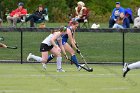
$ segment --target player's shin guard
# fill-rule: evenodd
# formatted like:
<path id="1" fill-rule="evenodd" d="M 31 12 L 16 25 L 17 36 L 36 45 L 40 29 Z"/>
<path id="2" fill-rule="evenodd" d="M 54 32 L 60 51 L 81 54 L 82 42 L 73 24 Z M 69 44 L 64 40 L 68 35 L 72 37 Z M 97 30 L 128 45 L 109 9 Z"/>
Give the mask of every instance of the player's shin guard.
<path id="1" fill-rule="evenodd" d="M 57 57 L 57 61 L 56 59 L 57 63 L 57 69 L 61 69 L 61 67 L 62 57 Z"/>
<path id="2" fill-rule="evenodd" d="M 54 57 L 54 55 L 52 54 L 50 55 L 49 56 L 47 62 L 47 63 L 53 59 Z"/>
<path id="3" fill-rule="evenodd" d="M 32 55 L 31 54 L 31 58 L 32 58 L 37 61 L 40 62 L 42 62 L 42 58 L 38 56 Z"/>
<path id="4" fill-rule="evenodd" d="M 70 57 L 72 58 L 71 59 L 76 66 L 79 67 L 79 64 L 75 55 L 74 55 Z"/>

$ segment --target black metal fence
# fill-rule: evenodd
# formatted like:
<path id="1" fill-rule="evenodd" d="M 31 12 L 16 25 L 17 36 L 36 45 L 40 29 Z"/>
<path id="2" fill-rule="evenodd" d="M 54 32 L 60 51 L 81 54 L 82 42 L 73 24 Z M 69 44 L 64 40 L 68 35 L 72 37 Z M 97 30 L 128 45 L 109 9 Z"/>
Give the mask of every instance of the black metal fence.
<path id="1" fill-rule="evenodd" d="M 139 42 L 140 37 L 138 33 L 140 32 L 140 29 L 78 29 L 77 32 L 89 32 L 93 34 L 94 34 L 93 41 L 91 36 L 89 39 L 89 41 L 92 40 L 94 44 L 91 46 L 89 48 L 90 48 L 94 51 L 100 51 L 100 53 L 96 52 L 96 54 L 94 54 L 94 52 L 88 55 L 88 53 L 85 53 L 85 55 L 85 56 L 89 58 L 90 63 L 102 64 L 103 63 L 109 64 L 116 63 L 124 64 L 125 61 L 135 61 L 139 60 L 139 52 L 140 48 L 137 46 L 140 46 Z M 0 62 L 15 62 L 26 63 L 26 57 L 30 51 L 38 51 L 39 45 L 41 41 L 42 40 L 43 40 L 45 36 L 46 36 L 50 33 L 45 34 L 47 33 L 45 32 L 49 32 L 54 29 L 58 29 L 56 28 L 0 28 L 0 38 L 1 36 L 5 37 L 5 41 L 2 43 L 19 46 L 17 50 L 5 49 L 1 48 L 0 51 Z M 117 54 L 115 55 L 110 55 L 110 57 L 114 57 L 115 62 L 112 60 L 106 59 L 105 62 L 103 60 L 99 60 L 101 56 L 106 57 L 105 55 L 109 53 L 111 54 Z M 106 43 L 100 42 L 102 43 L 98 44 L 97 45 L 98 41 L 103 41 L 101 38 L 105 36 L 106 37 L 110 37 L 110 38 L 106 38 L 105 42 L 107 40 L 111 43 Z M 83 46 L 84 45 L 80 42 L 81 47 L 83 50 L 85 52 L 84 50 L 89 47 L 87 47 Z M 90 59 L 90 56 L 92 54 L 96 57 Z M 84 43 L 88 43 L 88 41 L 88 40 L 83 41 Z M 101 46 L 105 48 L 104 49 L 100 48 L 100 44 L 102 44 Z M 108 51 L 109 52 L 103 51 L 108 49 Z M 114 49 L 110 52 L 109 50 L 111 49 Z M 110 39 L 111 38 L 113 39 L 109 41 L 108 39 Z M 110 48 L 110 46 L 114 47 L 115 48 Z M 79 38 L 80 40 L 80 37 L 83 39 L 81 35 Z M 132 56 L 128 54 L 132 53 Z M 37 41 L 33 43 L 32 41 Z M 30 47 L 33 46 L 37 48 Z M 28 32 L 32 32 L 33 33 L 28 33 Z M 116 56 L 116 60 L 115 60 L 115 56 Z M 117 43 L 116 44 L 116 45 L 113 44 Z M 38 55 L 40 54 L 38 53 L 37 53 Z M 108 33 L 110 34 L 105 34 Z M 32 37 L 34 38 L 29 38 Z M 97 39 L 96 41 L 94 40 Z M 114 39 L 114 43 L 113 41 Z M 132 41 L 132 45 L 131 43 Z M 111 52 L 113 51 L 113 53 Z M 83 35 L 84 37 L 84 34 Z M 115 46 L 112 46 L 113 45 Z M 10 55 L 7 55 L 8 54 Z"/>

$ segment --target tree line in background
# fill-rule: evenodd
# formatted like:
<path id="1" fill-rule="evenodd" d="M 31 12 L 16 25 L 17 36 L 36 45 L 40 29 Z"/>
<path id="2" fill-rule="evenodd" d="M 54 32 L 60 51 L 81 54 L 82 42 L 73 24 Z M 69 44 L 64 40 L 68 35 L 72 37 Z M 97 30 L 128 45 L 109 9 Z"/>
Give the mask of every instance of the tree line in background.
<path id="1" fill-rule="evenodd" d="M 6 16 L 5 14 L 10 12 L 14 9 L 17 8 L 17 4 L 20 2 L 22 2 L 24 3 L 24 7 L 27 9 L 30 14 L 34 12 L 37 8 L 39 4 L 45 5 L 43 6 L 49 9 L 48 10 L 49 18 L 50 22 L 68 22 L 69 18 L 69 14 L 73 14 L 74 12 L 74 10 L 77 5 L 77 3 L 79 0 L 0 0 L 0 17 L 5 20 L 6 20 Z M 115 2 L 120 1 L 118 0 L 82 0 L 81 1 L 85 2 L 86 7 L 90 9 L 90 16 L 89 18 L 91 22 L 108 22 L 110 16 L 112 11 L 115 6 Z M 137 8 L 138 7 L 140 7 L 140 1 L 138 0 L 120 0 L 121 3 L 121 6 L 125 8 L 131 8 L 135 17 Z"/>

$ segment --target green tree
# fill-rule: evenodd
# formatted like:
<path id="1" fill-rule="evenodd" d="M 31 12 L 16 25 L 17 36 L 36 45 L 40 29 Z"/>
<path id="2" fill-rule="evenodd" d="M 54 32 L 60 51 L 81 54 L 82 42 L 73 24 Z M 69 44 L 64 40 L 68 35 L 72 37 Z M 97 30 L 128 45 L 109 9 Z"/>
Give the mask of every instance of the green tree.
<path id="1" fill-rule="evenodd" d="M 33 13 L 35 11 L 39 4 L 41 4 L 48 8 L 48 11 L 50 22 L 66 22 L 70 19 L 68 19 L 68 14 L 70 14 L 74 12 L 74 8 L 77 6 L 77 2 L 79 1 L 83 1 L 85 4 L 90 10 L 90 22 L 107 22 L 112 11 L 115 6 L 115 2 L 119 1 L 117 0 L 0 0 L 0 17 L 4 19 L 6 18 L 5 13 L 9 12 L 16 8 L 17 8 L 17 4 L 20 2 L 22 2 L 24 3 L 24 7 L 28 10 L 28 13 Z M 140 7 L 140 1 L 138 0 L 121 0 L 121 6 L 125 7 L 123 8 L 128 8 L 128 7 L 132 9 L 135 15 L 136 13 L 136 6 Z"/>

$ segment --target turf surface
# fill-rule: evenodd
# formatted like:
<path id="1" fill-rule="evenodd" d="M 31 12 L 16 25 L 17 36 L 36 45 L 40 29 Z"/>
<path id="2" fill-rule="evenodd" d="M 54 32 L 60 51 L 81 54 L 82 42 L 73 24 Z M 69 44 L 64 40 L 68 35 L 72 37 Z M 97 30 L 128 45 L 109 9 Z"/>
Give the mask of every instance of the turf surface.
<path id="1" fill-rule="evenodd" d="M 140 83 L 139 78 L 140 78 L 138 70 L 134 70 L 129 72 L 126 78 L 122 78 L 122 66 L 118 66 L 110 65 L 112 66 L 106 65 L 90 65 L 90 67 L 94 67 L 94 71 L 92 72 L 87 72 L 83 70 L 82 69 L 79 73 L 76 69 L 74 65 L 63 64 L 63 68 L 68 72 L 62 73 L 60 73 L 56 72 L 56 65 L 54 64 L 49 64 L 47 65 L 47 69 L 46 71 L 42 70 L 41 65 L 42 64 L 0 64 L 0 93 L 139 93 L 139 85 Z"/>

